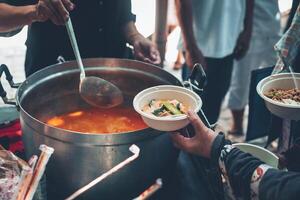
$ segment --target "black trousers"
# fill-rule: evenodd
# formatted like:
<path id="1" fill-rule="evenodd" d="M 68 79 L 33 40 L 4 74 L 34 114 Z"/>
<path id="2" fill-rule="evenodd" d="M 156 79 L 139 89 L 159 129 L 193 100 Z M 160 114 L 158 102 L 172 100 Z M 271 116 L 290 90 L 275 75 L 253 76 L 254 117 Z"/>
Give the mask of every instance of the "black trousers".
<path id="1" fill-rule="evenodd" d="M 204 91 L 201 97 L 203 101 L 203 110 L 206 116 L 211 124 L 216 123 L 219 117 L 222 102 L 229 88 L 230 84 L 233 65 L 234 58 L 232 54 L 223 58 L 212 58 L 206 57 L 207 68 L 206 72 L 207 78 L 207 83 L 204 89 Z M 187 79 L 190 73 L 190 72 L 186 65 L 183 65 L 182 76 L 183 80 Z"/>

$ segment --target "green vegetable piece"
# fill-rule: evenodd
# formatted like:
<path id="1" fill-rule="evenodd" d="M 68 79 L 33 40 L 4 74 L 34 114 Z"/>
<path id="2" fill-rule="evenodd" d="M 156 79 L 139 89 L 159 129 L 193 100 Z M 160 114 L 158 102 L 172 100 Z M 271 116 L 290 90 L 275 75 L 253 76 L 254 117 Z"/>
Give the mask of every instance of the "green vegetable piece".
<path id="1" fill-rule="evenodd" d="M 156 99 L 152 99 L 152 101 L 151 99 L 148 105 L 149 105 L 150 108 L 152 106 L 155 100 Z"/>
<path id="2" fill-rule="evenodd" d="M 166 110 L 164 106 L 162 106 L 162 107 L 157 109 L 152 112 L 152 114 L 156 116 L 160 116 L 160 114 L 164 112 Z"/>
<path id="3" fill-rule="evenodd" d="M 173 114 L 175 115 L 184 114 L 172 104 L 168 102 L 164 102 L 163 104 L 166 109 L 168 110 Z"/>
<path id="4" fill-rule="evenodd" d="M 179 102 L 176 106 L 177 109 L 181 111 L 180 104 Z"/>

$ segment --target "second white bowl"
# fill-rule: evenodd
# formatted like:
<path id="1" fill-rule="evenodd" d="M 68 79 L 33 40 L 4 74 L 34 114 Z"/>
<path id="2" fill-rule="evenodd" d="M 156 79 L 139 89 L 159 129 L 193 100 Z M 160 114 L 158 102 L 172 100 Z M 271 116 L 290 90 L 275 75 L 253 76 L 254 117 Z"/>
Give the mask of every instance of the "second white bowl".
<path id="1" fill-rule="evenodd" d="M 300 106 L 298 105 L 291 105 L 276 101 L 271 99 L 264 95 L 268 92 L 268 91 L 275 88 L 286 89 L 290 89 L 295 88 L 295 86 L 292 75 L 289 73 L 283 73 L 281 74 L 280 74 L 269 76 L 260 81 L 257 86 L 257 91 L 260 96 L 264 99 L 266 106 L 270 112 L 277 116 L 285 119 L 296 120 L 300 120 Z M 299 73 L 295 73 L 296 82 L 300 85 L 300 75 Z"/>

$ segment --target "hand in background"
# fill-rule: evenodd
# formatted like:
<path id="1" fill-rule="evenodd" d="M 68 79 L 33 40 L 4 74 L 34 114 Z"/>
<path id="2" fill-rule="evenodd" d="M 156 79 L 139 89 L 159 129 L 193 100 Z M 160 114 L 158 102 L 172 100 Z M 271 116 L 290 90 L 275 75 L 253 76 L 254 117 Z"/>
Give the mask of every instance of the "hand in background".
<path id="1" fill-rule="evenodd" d="M 173 141 L 175 146 L 187 152 L 198 155 L 208 158 L 210 158 L 210 154 L 213 142 L 217 135 L 214 131 L 206 127 L 201 120 L 197 114 L 189 111 L 188 113 L 188 117 L 195 131 L 195 136 L 191 138 L 187 138 L 183 136 L 178 133 L 171 133 L 171 137 Z"/>
<path id="2" fill-rule="evenodd" d="M 69 11 L 73 10 L 76 6 L 69 0 L 39 0 L 35 7 L 36 11 L 36 16 L 34 17 L 34 21 L 36 21 L 43 22 L 47 20 L 51 20 L 54 24 L 59 25 L 64 25 L 67 20 L 68 20 L 69 16 Z"/>
<path id="3" fill-rule="evenodd" d="M 190 69 L 193 69 L 193 67 L 196 63 L 200 63 L 205 71 L 207 66 L 205 59 L 202 53 L 198 47 L 196 46 L 195 46 L 191 48 L 187 48 L 185 54 L 185 61 L 187 65 Z"/>
<path id="4" fill-rule="evenodd" d="M 234 50 L 234 58 L 237 60 L 239 60 L 243 58 L 246 54 L 249 48 L 251 36 L 251 32 L 249 31 L 242 31 L 239 36 Z"/>
<path id="5" fill-rule="evenodd" d="M 134 48 L 134 55 L 136 59 L 153 64 L 160 64 L 161 62 L 161 60 L 159 52 L 156 47 L 152 42 L 141 35 L 137 35 L 132 41 L 132 44 Z"/>

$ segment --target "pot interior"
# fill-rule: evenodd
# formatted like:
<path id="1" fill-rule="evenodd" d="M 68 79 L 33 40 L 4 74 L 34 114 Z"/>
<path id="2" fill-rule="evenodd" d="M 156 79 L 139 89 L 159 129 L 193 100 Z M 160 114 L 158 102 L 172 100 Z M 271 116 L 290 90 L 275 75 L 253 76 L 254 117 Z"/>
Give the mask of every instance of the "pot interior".
<path id="1" fill-rule="evenodd" d="M 80 96 L 78 91 L 79 85 L 79 70 L 73 66 L 58 65 L 54 66 L 51 66 L 34 74 L 25 81 L 19 89 L 18 96 L 19 106 L 31 116 L 36 119 L 44 122 L 50 118 L 59 115 L 76 111 L 78 110 L 92 108 Z M 150 70 L 145 71 L 145 66 L 139 69 L 139 67 L 121 66 L 96 66 L 86 67 L 87 76 L 95 76 L 100 77 L 111 82 L 120 88 L 124 96 L 124 105 L 133 107 L 132 105 L 132 101 L 135 95 L 146 88 L 158 85 L 170 84 L 173 85 L 180 85 L 180 82 L 174 77 L 164 70 L 150 65 L 146 67 Z"/>

